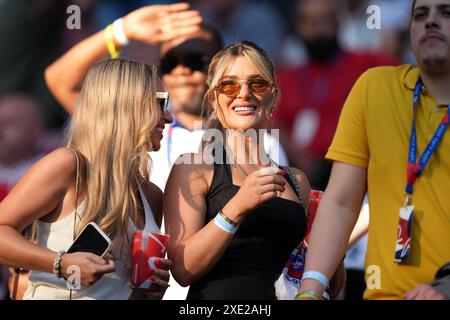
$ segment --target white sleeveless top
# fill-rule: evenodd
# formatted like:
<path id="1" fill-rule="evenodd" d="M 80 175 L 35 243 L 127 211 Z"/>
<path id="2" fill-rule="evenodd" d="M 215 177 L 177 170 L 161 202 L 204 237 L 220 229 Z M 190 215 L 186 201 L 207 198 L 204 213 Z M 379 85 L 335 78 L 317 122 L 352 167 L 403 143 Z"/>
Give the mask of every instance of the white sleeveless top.
<path id="1" fill-rule="evenodd" d="M 115 261 L 115 272 L 104 274 L 102 278 L 93 285 L 89 287 L 84 287 L 80 290 L 72 290 L 72 299 L 115 300 L 125 300 L 129 298 L 132 292 L 131 283 L 130 284 L 131 276 L 130 268 L 125 268 L 125 263 L 131 267 L 131 248 L 125 248 L 122 251 L 120 245 L 113 245 L 112 251 L 113 257 L 121 257 L 121 259 Z M 49 249 L 53 251 L 67 250 L 73 242 L 74 222 L 75 211 L 62 219 L 52 223 L 48 223 L 41 221 L 37 221 L 37 243 L 41 246 Z M 69 299 L 69 292 L 64 279 L 58 279 L 54 274 L 32 270 L 28 283 L 27 289 L 24 295 L 24 300 L 36 299 L 37 300 L 65 300 Z M 139 184 L 139 192 L 144 206 L 145 218 L 145 225 L 144 230 L 154 232 L 160 231 L 155 221 L 153 212 Z M 136 229 L 135 225 L 130 220 L 129 235 L 131 236 Z M 84 202 L 78 206 L 78 213 L 84 212 Z"/>

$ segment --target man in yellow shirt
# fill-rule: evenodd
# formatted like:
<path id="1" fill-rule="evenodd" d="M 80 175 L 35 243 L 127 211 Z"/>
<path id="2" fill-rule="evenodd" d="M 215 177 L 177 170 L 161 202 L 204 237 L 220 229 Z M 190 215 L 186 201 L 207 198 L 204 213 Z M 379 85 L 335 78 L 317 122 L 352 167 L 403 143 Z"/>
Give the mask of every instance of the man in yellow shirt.
<path id="1" fill-rule="evenodd" d="M 367 289 L 364 295 L 365 299 L 443 299 L 450 298 L 431 283 L 437 270 L 450 260 L 450 133 L 447 129 L 450 111 L 450 0 L 416 0 L 413 7 L 410 29 L 412 48 L 419 66 L 384 67 L 372 69 L 363 74 L 354 86 L 344 106 L 334 139 L 326 157 L 334 162 L 331 176 L 316 217 L 311 236 L 302 285 L 299 298 L 321 296 L 324 287 L 335 271 L 345 252 L 350 234 L 355 223 L 366 191 L 369 195 L 370 215 L 369 236 L 366 260 L 366 273 Z"/>

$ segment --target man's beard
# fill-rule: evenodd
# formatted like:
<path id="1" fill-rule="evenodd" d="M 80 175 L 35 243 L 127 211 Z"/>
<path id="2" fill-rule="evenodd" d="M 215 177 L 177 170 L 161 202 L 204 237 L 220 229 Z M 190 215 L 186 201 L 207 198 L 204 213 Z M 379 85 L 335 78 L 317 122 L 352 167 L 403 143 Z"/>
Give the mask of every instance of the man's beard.
<path id="1" fill-rule="evenodd" d="M 340 48 L 336 37 L 321 37 L 311 40 L 304 40 L 304 44 L 307 51 L 310 59 L 316 61 L 324 61 L 328 59 L 335 54 L 336 51 Z"/>
<path id="2" fill-rule="evenodd" d="M 188 103 L 183 105 L 175 103 L 174 101 L 173 105 L 173 109 L 181 111 L 192 115 L 198 116 L 202 115 L 203 95 L 196 95 L 196 96 L 192 101 Z"/>
<path id="3" fill-rule="evenodd" d="M 448 72 L 449 68 L 445 68 L 445 65 L 449 63 L 449 58 L 443 55 L 441 56 L 436 55 L 432 56 L 431 55 L 423 58 L 423 65 L 429 70 L 435 73 L 439 73 Z"/>

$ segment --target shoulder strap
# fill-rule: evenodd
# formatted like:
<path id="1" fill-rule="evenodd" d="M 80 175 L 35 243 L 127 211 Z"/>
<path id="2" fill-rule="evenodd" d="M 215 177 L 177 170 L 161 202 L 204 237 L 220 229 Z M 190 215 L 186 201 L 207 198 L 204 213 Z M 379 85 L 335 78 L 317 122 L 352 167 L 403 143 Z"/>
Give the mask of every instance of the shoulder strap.
<path id="1" fill-rule="evenodd" d="M 294 190 L 295 193 L 301 204 L 302 205 L 304 206 L 304 202 L 303 197 L 300 191 L 300 188 L 298 184 L 295 176 L 291 168 L 286 166 L 280 166 L 280 168 L 285 169 L 287 172 L 287 176 L 286 174 L 285 179 L 286 177 L 288 182 Z"/>
<path id="2" fill-rule="evenodd" d="M 79 217 L 78 210 L 78 203 L 79 183 L 79 178 L 80 164 L 80 160 L 77 152 L 73 149 L 69 147 L 66 148 L 69 150 L 75 155 L 76 159 L 76 179 L 75 192 L 74 207 L 75 215 L 74 219 L 76 220 L 77 217 Z M 74 224 L 74 230 L 75 228 L 75 222 Z"/>

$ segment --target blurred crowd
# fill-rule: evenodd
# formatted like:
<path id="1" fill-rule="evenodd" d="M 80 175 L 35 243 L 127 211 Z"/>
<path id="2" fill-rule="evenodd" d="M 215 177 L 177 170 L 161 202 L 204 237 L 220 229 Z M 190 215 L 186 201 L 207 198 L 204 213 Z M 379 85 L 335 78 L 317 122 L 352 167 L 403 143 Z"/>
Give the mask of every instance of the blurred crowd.
<path id="1" fill-rule="evenodd" d="M 281 92 L 281 101 L 276 114 L 274 128 L 280 128 L 280 137 L 290 165 L 302 169 L 310 180 L 313 189 L 324 190 L 329 176 L 330 164 L 323 160 L 336 128 L 342 106 L 356 79 L 370 67 L 416 62 L 410 52 L 408 32 L 411 0 L 340 0 L 332 1 L 284 0 L 195 0 L 188 2 L 201 12 L 205 22 L 219 30 L 225 46 L 241 40 L 250 40 L 258 44 L 270 54 L 276 64 Z M 0 2 L 0 202 L 30 166 L 46 153 L 64 144 L 62 137 L 68 116 L 53 98 L 45 85 L 44 70 L 54 60 L 78 42 L 135 9 L 150 4 L 169 4 L 177 1 L 112 0 L 41 0 L 37 1 L 15 0 Z M 123 52 L 126 58 L 150 63 L 159 64 L 163 50 L 156 46 L 133 43 Z M 78 5 L 81 10 L 81 29 L 69 30 L 66 25 L 67 19 L 71 14 L 66 12 L 69 5 Z M 367 11 L 372 4 L 380 8 L 380 29 L 370 29 L 367 25 L 374 11 Z M 0 269 L 0 299 L 7 298 L 6 281 L 8 274 L 6 268 Z M 356 275 L 354 300 L 360 298 L 364 285 L 362 270 Z M 364 256 L 364 246 L 348 256 L 358 261 Z M 363 268 L 363 262 L 353 262 L 355 269 Z"/>

